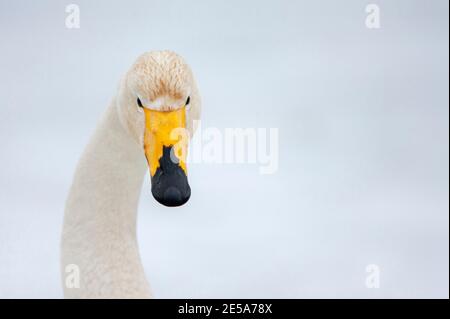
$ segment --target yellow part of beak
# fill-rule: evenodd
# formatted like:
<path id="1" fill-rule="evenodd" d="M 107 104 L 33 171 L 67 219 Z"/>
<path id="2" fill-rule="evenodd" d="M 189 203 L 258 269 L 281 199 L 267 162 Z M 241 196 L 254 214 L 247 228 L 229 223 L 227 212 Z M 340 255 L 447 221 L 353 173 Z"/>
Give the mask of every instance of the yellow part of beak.
<path id="1" fill-rule="evenodd" d="M 160 160 L 163 155 L 164 148 L 171 148 L 171 159 L 175 164 L 177 162 L 187 176 L 186 164 L 187 148 L 189 139 L 186 127 L 186 111 L 184 107 L 174 111 L 157 111 L 144 108 L 145 118 L 144 149 L 152 178 L 160 165 Z"/>

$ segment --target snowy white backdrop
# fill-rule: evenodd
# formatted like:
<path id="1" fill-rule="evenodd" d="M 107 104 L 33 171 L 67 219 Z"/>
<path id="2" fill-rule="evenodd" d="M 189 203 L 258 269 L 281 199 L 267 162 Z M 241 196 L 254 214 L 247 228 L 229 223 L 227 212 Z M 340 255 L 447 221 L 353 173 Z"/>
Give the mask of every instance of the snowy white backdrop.
<path id="1" fill-rule="evenodd" d="M 353 297 L 363 298 L 396 297 L 449 297 L 449 192 L 448 1 L 375 1 L 381 8 L 381 30 L 366 29 L 366 1 L 244 1 L 73 1 L 81 8 L 81 29 L 65 29 L 65 1 L 0 1 L 0 297 L 62 297 L 59 269 L 59 241 L 64 203 L 76 162 L 99 118 L 114 93 L 120 77 L 139 54 L 152 49 L 172 49 L 187 58 L 198 79 L 204 104 L 203 125 L 221 127 L 278 127 L 280 131 L 279 171 L 272 175 L 259 175 L 255 165 L 190 165 L 190 179 L 193 195 L 188 205 L 176 210 L 162 207 L 151 197 L 148 178 L 144 184 L 139 213 L 138 235 L 143 264 L 157 298 L 219 297 L 254 298 Z M 380 289 L 367 289 L 365 266 L 376 263 L 381 269 Z"/>

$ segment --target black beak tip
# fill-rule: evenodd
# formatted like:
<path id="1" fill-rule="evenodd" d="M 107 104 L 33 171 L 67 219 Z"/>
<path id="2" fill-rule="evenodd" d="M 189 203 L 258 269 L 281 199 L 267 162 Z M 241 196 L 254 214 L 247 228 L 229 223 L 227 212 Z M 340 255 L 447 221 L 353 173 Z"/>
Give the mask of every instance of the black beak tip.
<path id="1" fill-rule="evenodd" d="M 161 204 L 168 207 L 176 207 L 181 206 L 189 200 L 191 194 L 191 190 L 187 178 L 185 171 L 181 168 L 179 164 L 172 161 L 171 154 L 172 150 L 172 146 L 169 147 L 163 146 L 163 155 L 159 160 L 160 165 L 157 169 L 155 173 L 151 178 L 152 186 L 152 193 L 155 199 Z"/>
<path id="2" fill-rule="evenodd" d="M 153 191 L 152 193 L 155 199 L 161 204 L 168 207 L 176 207 L 184 205 L 189 199 L 191 194 L 190 189 L 189 187 L 185 192 L 184 190 L 184 192 L 177 188 L 173 186 L 169 186 L 162 194 L 157 194 Z"/>

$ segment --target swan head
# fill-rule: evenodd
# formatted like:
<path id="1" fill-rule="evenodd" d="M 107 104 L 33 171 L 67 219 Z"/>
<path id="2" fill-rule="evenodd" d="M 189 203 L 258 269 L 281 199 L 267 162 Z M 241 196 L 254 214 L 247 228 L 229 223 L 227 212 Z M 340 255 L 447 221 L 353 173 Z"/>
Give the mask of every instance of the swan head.
<path id="1" fill-rule="evenodd" d="M 153 196 L 160 203 L 166 206 L 180 206 L 187 202 L 190 197 L 191 193 L 187 178 L 186 158 L 189 139 L 195 129 L 195 124 L 200 116 L 201 101 L 192 71 L 183 58 L 171 51 L 153 51 L 141 55 L 122 79 L 116 101 L 121 121 L 133 138 L 139 143 L 146 157 L 150 172 Z"/>

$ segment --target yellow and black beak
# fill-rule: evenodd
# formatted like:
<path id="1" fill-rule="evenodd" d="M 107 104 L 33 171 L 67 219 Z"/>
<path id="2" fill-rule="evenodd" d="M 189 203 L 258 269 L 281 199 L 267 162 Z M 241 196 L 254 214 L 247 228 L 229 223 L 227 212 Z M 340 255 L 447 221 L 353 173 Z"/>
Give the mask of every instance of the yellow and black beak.
<path id="1" fill-rule="evenodd" d="M 186 165 L 187 149 L 189 138 L 186 128 L 186 111 L 184 107 L 174 111 L 157 111 L 144 108 L 145 120 L 144 149 L 150 171 L 152 187 L 152 193 L 155 199 L 163 205 L 171 207 L 180 206 L 184 204 L 189 200 L 191 193 L 190 187 L 188 183 Z"/>

